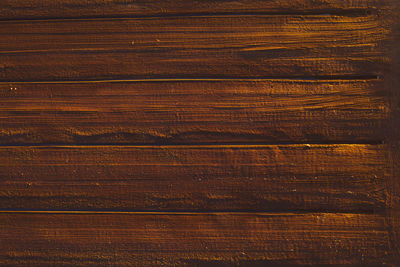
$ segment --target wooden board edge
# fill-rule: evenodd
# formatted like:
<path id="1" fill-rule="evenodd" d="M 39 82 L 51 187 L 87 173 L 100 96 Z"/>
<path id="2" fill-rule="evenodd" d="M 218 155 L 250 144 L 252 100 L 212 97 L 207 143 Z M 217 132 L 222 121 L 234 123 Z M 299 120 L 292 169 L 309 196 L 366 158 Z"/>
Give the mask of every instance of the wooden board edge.
<path id="1" fill-rule="evenodd" d="M 391 169 L 388 176 L 387 187 L 388 201 L 387 218 L 391 233 L 392 253 L 392 259 L 395 267 L 400 261 L 400 22 L 399 18 L 400 14 L 400 2 L 395 0 L 387 0 L 383 1 L 386 5 L 382 13 L 384 17 L 385 22 L 392 32 L 391 36 L 392 38 L 385 43 L 387 50 L 388 57 L 391 61 L 384 78 L 385 86 L 390 94 L 390 111 L 391 111 L 387 136 L 388 148 L 388 159 Z"/>

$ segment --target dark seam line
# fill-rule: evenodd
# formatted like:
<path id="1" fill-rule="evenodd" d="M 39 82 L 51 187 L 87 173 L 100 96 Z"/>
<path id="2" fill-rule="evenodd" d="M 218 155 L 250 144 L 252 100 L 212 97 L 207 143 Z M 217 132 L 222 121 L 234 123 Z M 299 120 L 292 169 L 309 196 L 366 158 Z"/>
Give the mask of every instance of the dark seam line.
<path id="1" fill-rule="evenodd" d="M 95 210 L 43 210 L 5 209 L 0 209 L 0 214 L 2 213 L 41 214 L 111 214 L 153 215 L 200 215 L 211 214 L 209 215 L 218 214 L 228 214 L 237 215 L 242 214 L 244 215 L 249 214 L 282 215 L 288 214 L 286 215 L 317 214 L 371 214 L 382 215 L 386 213 L 383 207 L 380 211 L 374 210 L 355 211 L 351 211 L 307 210 L 300 211 L 298 210 L 272 211 L 264 210 L 245 210 L 241 209 L 235 210 L 202 211 L 190 210 L 183 211 L 171 210 L 162 211 L 156 210 L 130 210 L 132 211 L 124 210 Z"/>
<path id="2" fill-rule="evenodd" d="M 103 143 L 42 143 L 14 143 L 0 144 L 0 148 L 15 147 L 61 147 L 77 147 L 75 148 L 84 147 L 105 147 L 109 146 L 122 147 L 155 147 L 153 148 L 162 147 L 191 147 L 196 146 L 200 148 L 206 148 L 209 146 L 219 146 L 236 148 L 243 148 L 248 145 L 250 148 L 258 146 L 283 146 L 287 145 L 288 146 L 303 145 L 307 147 L 309 145 L 321 146 L 326 145 L 380 145 L 385 144 L 386 141 L 378 140 L 376 141 L 364 141 L 342 142 L 329 141 L 323 142 L 277 142 L 253 142 L 255 143 L 247 142 L 229 142 L 231 143 L 223 142 L 215 142 L 193 143 L 195 142 L 181 143 L 168 142 L 162 143 L 158 142 L 158 143 Z"/>
<path id="3" fill-rule="evenodd" d="M 245 81 L 271 81 L 275 80 L 280 81 L 337 81 L 344 80 L 348 81 L 357 80 L 380 80 L 382 76 L 376 75 L 340 75 L 308 76 L 286 76 L 248 77 L 229 76 L 213 77 L 206 76 L 197 78 L 189 77 L 184 78 L 180 77 L 166 77 L 160 75 L 159 78 L 153 77 L 146 78 L 140 77 L 109 79 L 90 79 L 72 80 L 74 79 L 66 80 L 0 80 L 0 84 L 5 83 L 78 83 L 92 83 L 111 82 L 115 83 L 132 82 L 207 82 L 216 81 L 214 82 Z"/>

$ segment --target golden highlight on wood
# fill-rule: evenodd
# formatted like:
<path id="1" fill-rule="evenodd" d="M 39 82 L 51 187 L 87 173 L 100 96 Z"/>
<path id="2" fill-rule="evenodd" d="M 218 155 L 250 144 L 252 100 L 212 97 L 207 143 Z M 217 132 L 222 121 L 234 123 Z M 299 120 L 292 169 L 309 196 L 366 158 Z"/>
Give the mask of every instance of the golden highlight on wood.
<path id="1" fill-rule="evenodd" d="M 25 21 L 0 21 L 0 50 L 0 81 L 71 80 L 151 78 L 220 78 L 249 77 L 260 78 L 269 77 L 360 76 L 376 76 L 383 75 L 387 59 L 381 46 L 382 42 L 387 39 L 390 32 L 378 15 L 323 15 L 258 15 L 196 16 L 94 19 L 43 20 Z"/>
<path id="2" fill-rule="evenodd" d="M 130 82 L 28 83 L 0 83 L 0 92 L 5 103 L 0 106 L 0 115 L 2 122 L 0 126 L 0 144 L 101 144 L 116 143 L 121 144 L 178 143 L 230 143 L 234 142 L 265 143 L 278 143 L 282 142 L 301 143 L 341 142 L 340 143 L 378 142 L 384 138 L 389 117 L 388 94 L 381 80 L 353 80 L 331 81 L 296 80 L 242 80 L 188 81 L 134 81 Z"/>

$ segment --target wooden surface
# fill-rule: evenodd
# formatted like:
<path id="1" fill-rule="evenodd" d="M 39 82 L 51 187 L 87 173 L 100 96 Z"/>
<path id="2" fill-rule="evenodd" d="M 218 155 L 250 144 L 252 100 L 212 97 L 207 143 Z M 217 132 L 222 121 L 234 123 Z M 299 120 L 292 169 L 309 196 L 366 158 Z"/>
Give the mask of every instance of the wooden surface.
<path id="1" fill-rule="evenodd" d="M 67 18 L 108 17 L 158 16 L 173 15 L 202 14 L 231 14 L 255 13 L 288 14 L 321 14 L 325 13 L 354 14 L 365 14 L 379 11 L 378 7 L 386 4 L 387 0 L 383 1 L 377 0 L 325 0 L 321 1 L 307 0 L 242 0 L 238 1 L 230 0 L 219 1 L 213 0 L 139 0 L 93 0 L 83 2 L 79 0 L 31 0 L 27 1 L 11 0 L 4 0 L 0 2 L 0 18 L 4 20 L 13 19 Z"/>
<path id="2" fill-rule="evenodd" d="M 400 256 L 400 4 L 397 0 L 240 0 L 236 1 L 154 0 L 31 0 L 27 1 L 2 0 L 0 6 L 0 266 L 338 266 L 399 266 Z"/>
<path id="3" fill-rule="evenodd" d="M 325 76 L 350 76 L 373 77 L 384 74 L 383 64 L 387 60 L 380 45 L 389 32 L 377 15 L 352 15 L 344 16 L 323 14 L 306 16 L 292 15 L 247 15 L 195 16 L 134 18 L 46 20 L 24 21 L 0 21 L 0 50 L 0 81 L 26 81 L 112 79 L 151 78 L 181 78 L 284 77 Z"/>
<path id="4" fill-rule="evenodd" d="M 333 80 L 329 81 L 297 80 L 216 80 L 212 81 L 154 81 L 54 83 L 0 83 L 0 91 L 3 102 L 0 108 L 0 144 L 135 144 L 230 143 L 234 142 L 251 143 L 319 143 L 323 142 L 338 143 L 378 143 L 383 140 L 387 132 L 387 125 L 390 114 L 389 103 L 389 95 L 381 80 Z"/>
<path id="5" fill-rule="evenodd" d="M 33 265 L 98 266 L 132 266 L 176 265 L 183 266 L 236 265 L 257 266 L 289 264 L 364 265 L 386 265 L 392 256 L 388 254 L 390 244 L 384 217 L 377 215 L 311 213 L 307 214 L 257 214 L 251 213 L 239 214 L 223 213 L 213 214 L 141 213 L 120 214 L 116 213 L 98 214 L 26 213 L 0 213 L 0 244 L 3 252 L 0 258 L 3 266 Z"/>
<path id="6" fill-rule="evenodd" d="M 12 147 L 0 148 L 0 174 L 3 178 L 0 185 L 0 194 L 2 206 L 7 209 L 48 210 L 142 210 L 220 211 L 228 210 L 311 211 L 326 211 L 383 212 L 386 199 L 385 176 L 388 170 L 386 146 L 368 145 L 316 145 L 248 146 L 157 146 L 135 147 L 128 146 L 52 147 Z"/>

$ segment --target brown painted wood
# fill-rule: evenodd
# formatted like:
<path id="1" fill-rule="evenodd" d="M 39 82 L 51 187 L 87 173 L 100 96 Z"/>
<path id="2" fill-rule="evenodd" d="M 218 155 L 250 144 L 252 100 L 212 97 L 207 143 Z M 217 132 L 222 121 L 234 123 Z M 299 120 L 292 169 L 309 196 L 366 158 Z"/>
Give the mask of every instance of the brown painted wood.
<path id="1" fill-rule="evenodd" d="M 0 266 L 233 266 L 299 266 L 397 266 L 400 261 L 400 79 L 400 22 L 400 2 L 396 0 L 203 0 L 93 0 L 89 1 L 67 0 L 2 0 L 0 4 L 0 165 Z"/>
<path id="2" fill-rule="evenodd" d="M 103 19 L 17 21 L 0 21 L 0 80 L 9 81 L 122 79 L 145 78 L 178 78 L 287 77 L 342 76 L 373 77 L 383 75 L 387 60 L 380 44 L 388 38 L 389 32 L 380 16 L 376 15 L 341 16 L 325 14 L 311 16 L 289 15 L 255 15 L 203 16 Z"/>
<path id="3" fill-rule="evenodd" d="M 300 265 L 351 265 L 384 266 L 390 262 L 388 229 L 384 217 L 376 215 L 346 214 L 251 214 L 134 214 L 15 214 L 1 213 L 0 218 L 0 261 L 3 266 L 61 266 L 162 266 L 207 266 L 219 264 L 226 266 L 238 265 L 253 266 L 264 266 L 271 264 L 286 266 L 293 264 Z"/>
<path id="4" fill-rule="evenodd" d="M 391 125 L 389 131 L 388 140 L 390 156 L 389 159 L 389 163 L 391 167 L 391 171 L 387 180 L 388 188 L 388 197 L 387 220 L 391 228 L 390 234 L 393 246 L 394 258 L 396 263 L 400 262 L 400 20 L 398 19 L 400 14 L 400 1 L 394 1 L 390 9 L 386 13 L 386 19 L 391 27 L 391 40 L 388 45 L 388 55 L 391 57 L 390 66 L 387 71 L 387 79 L 385 79 L 385 86 L 390 92 L 390 121 Z"/>
<path id="5" fill-rule="evenodd" d="M 259 13 L 327 13 L 347 13 L 351 12 L 364 13 L 368 11 L 376 11 L 377 7 L 384 1 L 372 0 L 326 0 L 322 1 L 304 0 L 239 0 L 241 1 L 227 0 L 222 1 L 214 0 L 133 0 L 93 0 L 89 1 L 73 0 L 31 0 L 27 1 L 11 0 L 2 0 L 0 3 L 0 19 L 54 18 L 55 17 L 71 18 L 82 17 L 99 17 L 142 16 L 158 16 L 171 15 L 223 13 L 248 13 L 252 12 Z"/>
<path id="6" fill-rule="evenodd" d="M 0 206 L 6 209 L 43 210 L 141 210 L 222 211 L 226 210 L 285 211 L 326 211 L 383 212 L 386 202 L 386 176 L 389 169 L 387 163 L 387 147 L 383 145 L 287 145 L 285 146 L 152 146 L 134 147 L 130 146 L 50 147 L 0 147 Z"/>
<path id="7" fill-rule="evenodd" d="M 388 93 L 381 80 L 347 80 L 337 81 L 289 80 L 221 80 L 217 81 L 155 81 L 56 83 L 0 83 L 0 118 L 0 144 L 90 144 L 197 143 L 230 143 L 239 142 L 254 143 L 309 142 L 314 143 L 337 142 L 343 143 L 378 142 L 385 139 L 387 131 L 387 120 L 390 114 Z"/>

